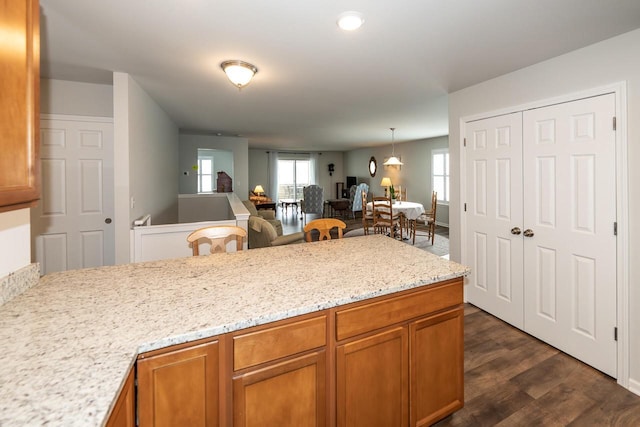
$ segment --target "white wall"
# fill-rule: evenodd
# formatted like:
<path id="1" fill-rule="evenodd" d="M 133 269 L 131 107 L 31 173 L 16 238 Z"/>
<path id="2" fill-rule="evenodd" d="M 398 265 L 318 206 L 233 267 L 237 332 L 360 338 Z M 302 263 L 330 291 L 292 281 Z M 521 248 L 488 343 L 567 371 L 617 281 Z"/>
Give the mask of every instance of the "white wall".
<path id="1" fill-rule="evenodd" d="M 41 79 L 40 84 L 40 101 L 41 113 L 94 116 L 103 117 L 113 117 L 113 85 L 107 85 L 49 79 Z"/>
<path id="2" fill-rule="evenodd" d="M 261 149 L 248 149 L 248 163 L 249 171 L 248 178 L 249 186 L 248 190 L 253 190 L 257 184 L 262 185 L 266 193 L 270 195 L 269 180 L 269 150 Z M 242 200 L 246 200 L 249 195 L 238 192 L 238 197 Z"/>
<path id="3" fill-rule="evenodd" d="M 640 29 L 625 34 L 459 91 L 450 95 L 449 104 L 450 145 L 452 177 L 451 226 L 450 233 L 451 259 L 460 261 L 461 245 L 460 226 L 461 204 L 459 175 L 460 167 L 460 118 L 581 91 L 623 81 L 627 82 L 627 111 L 628 165 L 634 165 L 640 163 L 640 74 L 640 57 L 637 53 L 640 46 Z M 630 375 L 632 386 L 640 393 L 640 286 L 640 264 L 636 262 L 640 248 L 640 224 L 632 219 L 627 230 L 619 230 L 619 233 L 627 233 L 630 244 L 630 261 L 629 275 L 631 285 L 629 306 L 630 318 Z M 629 218 L 638 218 L 640 214 L 640 189 L 632 184 L 640 181 L 640 168 L 629 167 Z"/>
<path id="4" fill-rule="evenodd" d="M 248 189 L 248 142 L 247 138 L 218 136 L 214 135 L 189 133 L 184 132 L 179 134 L 179 165 L 180 169 L 179 190 L 181 194 L 195 194 L 197 191 L 197 176 L 191 168 L 193 165 L 197 164 L 197 152 L 198 148 L 202 148 L 228 150 L 233 153 L 233 192 L 237 194 L 240 199 L 247 199 Z M 191 171 L 190 175 L 186 176 L 181 173 L 187 170 Z M 216 165 L 216 172 L 220 170 Z"/>
<path id="5" fill-rule="evenodd" d="M 386 176 L 390 177 L 395 188 L 399 185 L 407 189 L 407 198 L 411 201 L 422 203 L 427 209 L 431 204 L 431 155 L 433 149 L 447 148 L 449 140 L 447 136 L 432 138 L 395 144 L 395 155 L 400 158 L 404 164 L 401 168 L 384 166 L 383 161 L 390 156 L 392 151 L 392 145 L 387 145 L 353 150 L 345 153 L 345 175 L 358 176 L 358 182 L 364 181 L 370 183 L 370 191 L 379 196 L 384 195 L 384 188 L 380 186 L 381 179 Z M 445 225 L 449 223 L 449 211 L 447 205 L 439 205 L 437 209 L 437 223 Z M 378 169 L 374 178 L 370 177 L 368 166 L 371 155 L 376 158 Z"/>
<path id="6" fill-rule="evenodd" d="M 332 151 L 324 152 L 318 154 L 319 181 L 317 184 L 324 189 L 325 199 L 331 199 L 336 198 L 336 188 L 335 184 L 338 182 L 345 182 L 345 175 L 343 171 L 343 152 Z M 249 149 L 249 189 L 254 189 L 257 184 L 261 184 L 265 190 L 267 194 L 271 194 L 269 176 L 269 163 L 268 159 L 270 150 L 266 149 Z M 330 163 L 334 163 L 334 171 L 332 175 L 329 175 L 328 166 Z"/>
<path id="7" fill-rule="evenodd" d="M 114 146 L 116 233 L 116 264 L 129 262 L 129 230 L 133 220 L 146 214 L 151 214 L 153 224 L 174 223 L 178 222 L 178 166 L 179 162 L 178 147 L 179 138 L 177 126 L 161 108 L 127 73 L 114 73 Z"/>
<path id="8" fill-rule="evenodd" d="M 30 242 L 30 209 L 21 209 L 4 213 L 0 213 L 0 279 L 30 264 L 31 263 Z"/>

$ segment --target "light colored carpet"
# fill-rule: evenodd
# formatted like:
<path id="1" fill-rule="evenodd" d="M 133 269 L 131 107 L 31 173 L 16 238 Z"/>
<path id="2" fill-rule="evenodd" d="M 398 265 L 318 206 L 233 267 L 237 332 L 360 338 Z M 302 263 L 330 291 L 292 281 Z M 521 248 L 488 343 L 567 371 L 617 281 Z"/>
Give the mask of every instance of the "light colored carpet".
<path id="1" fill-rule="evenodd" d="M 418 234 L 416 237 L 414 246 L 439 256 L 445 256 L 449 254 L 449 239 L 436 234 L 433 246 L 430 240 L 427 240 L 426 236 Z M 347 237 L 364 236 L 364 228 L 358 228 L 344 233 L 343 237 Z M 405 240 L 404 242 L 410 245 L 412 244 L 412 240 Z"/>

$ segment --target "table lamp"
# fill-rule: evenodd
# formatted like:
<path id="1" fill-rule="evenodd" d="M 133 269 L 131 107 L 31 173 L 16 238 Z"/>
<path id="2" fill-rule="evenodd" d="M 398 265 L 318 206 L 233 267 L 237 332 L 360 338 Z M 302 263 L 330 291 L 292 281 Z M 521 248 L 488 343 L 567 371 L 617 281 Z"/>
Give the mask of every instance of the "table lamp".
<path id="1" fill-rule="evenodd" d="M 385 197 L 387 197 L 388 187 L 392 186 L 392 183 L 389 177 L 383 177 L 383 178 L 380 185 L 384 187 L 385 187 Z"/>
<path id="2" fill-rule="evenodd" d="M 264 195 L 265 192 L 262 186 L 257 184 L 253 191 L 255 195 Z"/>

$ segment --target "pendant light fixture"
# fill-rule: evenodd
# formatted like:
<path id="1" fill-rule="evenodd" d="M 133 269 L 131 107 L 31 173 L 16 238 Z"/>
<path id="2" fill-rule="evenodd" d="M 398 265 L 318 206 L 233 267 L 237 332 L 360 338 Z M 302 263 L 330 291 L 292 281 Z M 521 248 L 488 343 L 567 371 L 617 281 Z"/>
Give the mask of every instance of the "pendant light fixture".
<path id="1" fill-rule="evenodd" d="M 395 128 L 390 128 L 390 129 L 392 133 L 392 156 L 383 163 L 386 166 L 402 166 L 403 164 L 395 155 L 394 134 Z"/>
<path id="2" fill-rule="evenodd" d="M 220 64 L 221 67 L 233 85 L 240 89 L 244 87 L 250 83 L 253 77 L 258 71 L 257 67 L 249 63 L 239 60 L 228 60 L 230 61 L 225 61 Z"/>

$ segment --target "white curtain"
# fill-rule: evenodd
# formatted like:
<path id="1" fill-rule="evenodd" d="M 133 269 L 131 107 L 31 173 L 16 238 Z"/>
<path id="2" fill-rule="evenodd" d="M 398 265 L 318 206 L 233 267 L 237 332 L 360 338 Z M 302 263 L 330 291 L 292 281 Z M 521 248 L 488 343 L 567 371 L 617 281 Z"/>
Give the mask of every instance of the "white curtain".
<path id="1" fill-rule="evenodd" d="M 319 184 L 320 180 L 319 156 L 319 153 L 310 153 L 310 178 L 311 184 Z"/>
<path id="2" fill-rule="evenodd" d="M 269 152 L 269 156 L 268 160 L 269 164 L 269 187 L 268 194 L 271 199 L 277 202 L 278 198 L 278 152 L 273 150 Z"/>

